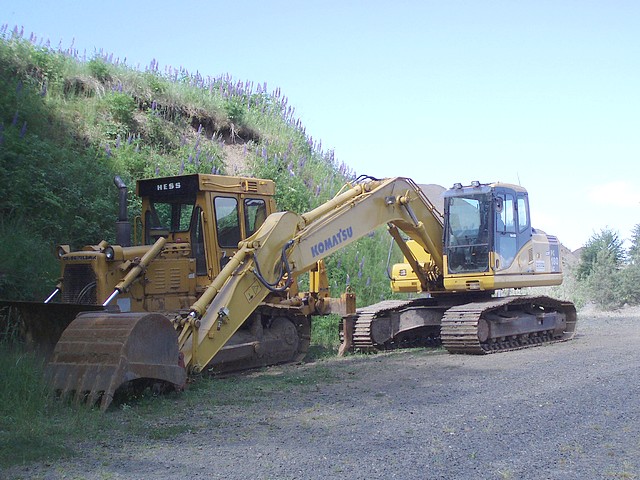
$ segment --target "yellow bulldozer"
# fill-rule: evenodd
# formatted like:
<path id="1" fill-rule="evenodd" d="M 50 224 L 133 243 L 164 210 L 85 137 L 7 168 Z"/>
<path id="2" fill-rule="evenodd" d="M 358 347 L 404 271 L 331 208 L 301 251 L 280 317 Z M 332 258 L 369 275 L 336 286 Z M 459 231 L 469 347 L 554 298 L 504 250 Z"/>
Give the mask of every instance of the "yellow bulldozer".
<path id="1" fill-rule="evenodd" d="M 27 336 L 40 345 L 55 345 L 46 370 L 53 389 L 107 409 L 119 387 L 152 381 L 180 387 L 191 372 L 237 370 L 303 359 L 309 347 L 311 316 L 337 312 L 343 316 L 341 353 L 354 349 L 384 349 L 441 342 L 449 352 L 484 354 L 572 338 L 577 320 L 574 305 L 543 296 L 500 296 L 506 289 L 561 284 L 562 278 L 558 240 L 531 227 L 527 192 L 521 187 L 502 183 L 457 185 L 434 197 L 407 177 L 380 179 L 362 177 L 342 189 L 333 199 L 307 213 L 276 212 L 273 181 L 253 178 L 197 174 L 137 181 L 137 194 L 142 198 L 142 211 L 131 226 L 126 218 L 126 186 L 116 177 L 121 199 L 116 244 L 104 242 L 72 252 L 65 244 L 57 248 L 63 272 L 61 280 L 44 304 L 4 303 L 20 309 Z M 387 301 L 356 310 L 354 294 L 347 292 L 339 298 L 331 297 L 322 259 L 384 225 L 405 256 L 404 262 L 393 267 L 391 281 L 393 291 L 420 294 L 415 299 Z M 297 277 L 309 271 L 309 292 L 298 292 Z"/>

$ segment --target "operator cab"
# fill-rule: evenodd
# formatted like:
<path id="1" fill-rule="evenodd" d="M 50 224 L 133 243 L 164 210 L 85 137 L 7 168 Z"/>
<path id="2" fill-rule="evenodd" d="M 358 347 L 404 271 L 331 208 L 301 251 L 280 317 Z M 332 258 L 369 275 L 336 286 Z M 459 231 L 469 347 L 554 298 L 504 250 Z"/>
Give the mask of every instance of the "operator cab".
<path id="1" fill-rule="evenodd" d="M 137 184 L 137 193 L 142 199 L 142 235 L 141 240 L 144 245 L 152 245 L 162 236 L 170 243 L 190 247 L 190 257 L 196 260 L 196 275 L 201 276 L 216 276 L 237 250 L 239 242 L 253 235 L 275 208 L 274 194 L 275 188 L 272 181 L 252 178 L 199 174 L 141 180 Z"/>
<path id="2" fill-rule="evenodd" d="M 469 186 L 455 184 L 453 188 L 444 192 L 445 202 L 445 222 L 444 241 L 448 274 L 476 274 L 485 272 L 506 270 L 511 266 L 518 253 L 532 237 L 532 230 L 529 215 L 528 195 L 524 188 L 514 185 L 500 183 L 488 184 L 473 183 Z"/>

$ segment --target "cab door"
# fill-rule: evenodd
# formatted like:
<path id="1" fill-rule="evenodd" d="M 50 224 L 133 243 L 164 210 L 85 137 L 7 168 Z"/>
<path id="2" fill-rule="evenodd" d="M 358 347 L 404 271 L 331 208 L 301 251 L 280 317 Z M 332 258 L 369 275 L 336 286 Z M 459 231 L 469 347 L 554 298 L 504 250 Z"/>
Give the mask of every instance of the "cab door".
<path id="1" fill-rule="evenodd" d="M 495 197 L 495 250 L 496 254 L 495 269 L 498 271 L 507 269 L 512 263 L 515 258 L 517 251 L 516 216 L 516 203 L 515 192 L 502 188 L 496 190 Z"/>
<path id="2" fill-rule="evenodd" d="M 528 195 L 524 192 L 517 192 L 511 189 L 503 188 L 498 188 L 495 192 L 495 246 L 496 258 L 495 271 L 507 270 L 512 264 L 518 253 L 531 238 L 532 232 L 529 217 Z"/>

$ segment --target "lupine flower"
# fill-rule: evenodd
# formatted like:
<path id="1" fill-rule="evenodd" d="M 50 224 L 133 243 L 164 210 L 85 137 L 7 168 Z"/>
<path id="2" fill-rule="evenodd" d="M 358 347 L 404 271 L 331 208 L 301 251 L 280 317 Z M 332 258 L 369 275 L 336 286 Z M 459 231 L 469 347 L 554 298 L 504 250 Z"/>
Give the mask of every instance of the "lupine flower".
<path id="1" fill-rule="evenodd" d="M 179 171 L 179 175 L 182 175 L 184 171 L 185 164 L 184 163 L 184 159 L 182 159 L 181 162 Z"/>
<path id="2" fill-rule="evenodd" d="M 109 144 L 105 144 L 105 151 L 107 155 L 108 158 L 111 157 L 111 150 Z"/>
<path id="3" fill-rule="evenodd" d="M 18 121 L 19 114 L 17 110 L 16 113 L 15 113 L 11 124 L 12 126 L 16 126 Z"/>
<path id="4" fill-rule="evenodd" d="M 159 165 L 156 165 L 155 171 L 155 175 L 158 176 L 160 175 L 160 170 Z"/>

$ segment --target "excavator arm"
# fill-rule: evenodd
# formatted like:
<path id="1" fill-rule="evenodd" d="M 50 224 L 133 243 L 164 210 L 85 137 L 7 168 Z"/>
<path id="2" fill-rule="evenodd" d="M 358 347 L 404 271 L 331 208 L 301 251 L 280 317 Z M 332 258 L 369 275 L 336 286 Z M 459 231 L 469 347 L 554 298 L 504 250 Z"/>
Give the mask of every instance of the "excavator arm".
<path id="1" fill-rule="evenodd" d="M 443 221 L 441 215 L 417 185 L 409 178 L 398 177 L 382 180 L 373 180 L 355 185 L 310 212 L 300 215 L 290 212 L 273 213 L 255 234 L 240 244 L 237 253 L 194 305 L 186 318 L 176 318 L 182 327 L 179 343 L 187 368 L 194 372 L 202 370 L 271 292 L 285 290 L 295 276 L 309 270 L 320 260 L 384 225 L 401 230 L 430 253 L 437 269 L 442 272 L 443 253 L 442 248 Z"/>

